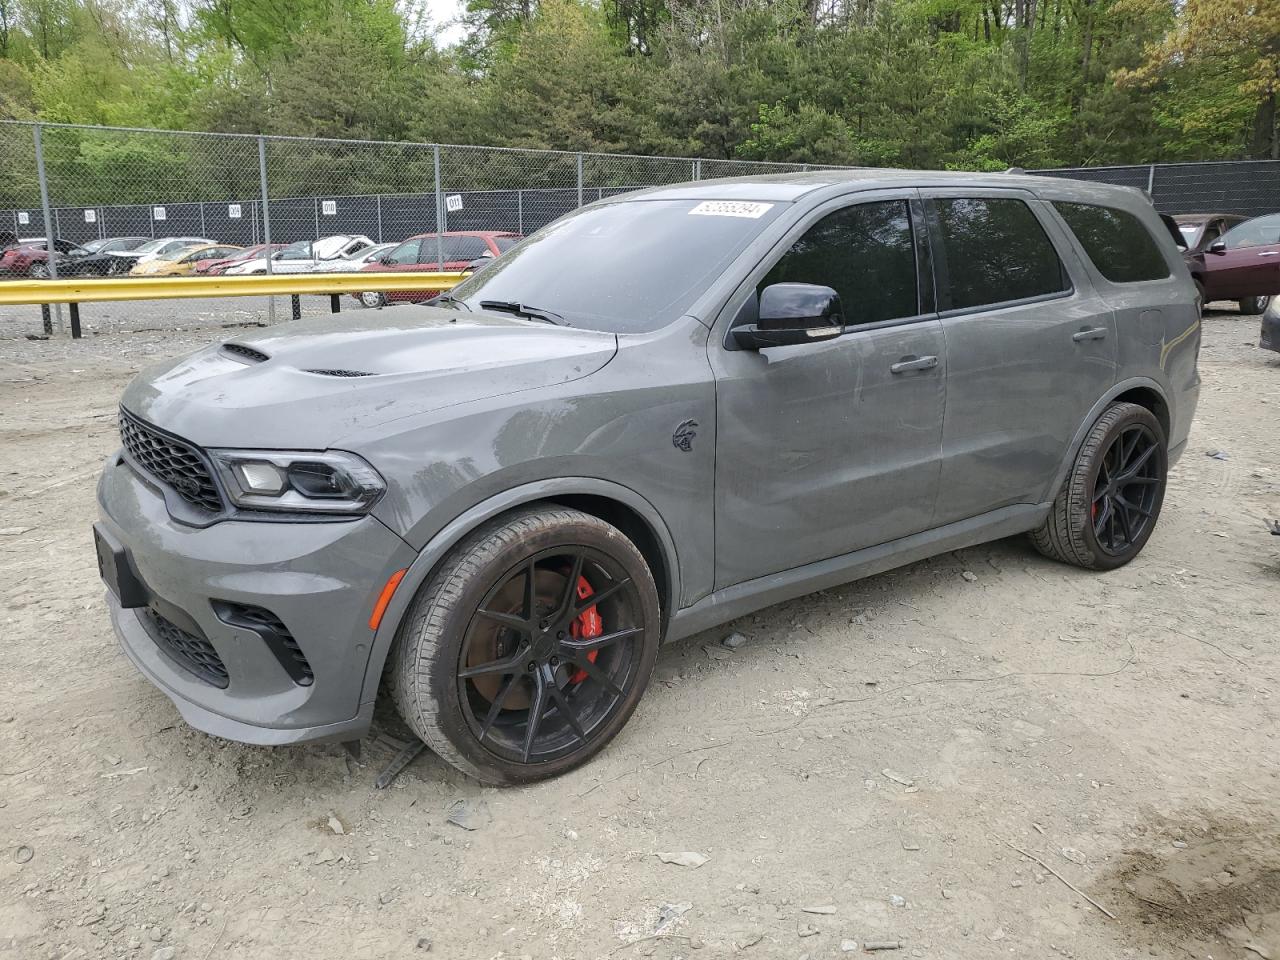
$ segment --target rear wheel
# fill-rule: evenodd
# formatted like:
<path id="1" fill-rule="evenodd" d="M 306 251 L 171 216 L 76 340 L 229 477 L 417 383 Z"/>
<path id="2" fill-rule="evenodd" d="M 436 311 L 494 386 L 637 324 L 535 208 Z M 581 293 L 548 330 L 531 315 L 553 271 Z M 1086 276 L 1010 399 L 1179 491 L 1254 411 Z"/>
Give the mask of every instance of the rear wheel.
<path id="1" fill-rule="evenodd" d="M 658 594 L 649 570 L 637 547 L 617 529 L 588 514 L 564 507 L 524 510 L 493 521 L 460 543 L 420 590 L 400 629 L 389 665 L 392 692 L 401 716 L 436 754 L 465 773 L 492 784 L 526 783 L 565 773 L 590 759 L 620 731 L 643 695 L 655 662 L 661 629 Z"/>
<path id="2" fill-rule="evenodd" d="M 1242 299 L 1238 301 L 1239 313 L 1246 315 L 1257 315 L 1261 314 L 1265 311 L 1271 297 L 1263 296 L 1251 297 Z"/>
<path id="3" fill-rule="evenodd" d="M 386 301 L 385 295 L 380 292 L 363 292 L 356 295 L 361 305 L 367 308 L 377 308 L 385 305 Z"/>
<path id="4" fill-rule="evenodd" d="M 1090 569 L 1107 570 L 1122 566 L 1138 555 L 1153 531 L 1163 502 L 1167 468 L 1166 438 L 1159 422 L 1149 410 L 1133 403 L 1117 403 L 1108 408 L 1090 430 L 1044 524 L 1030 536 L 1038 550 L 1048 557 Z"/>
<path id="5" fill-rule="evenodd" d="M 29 275 L 35 279 L 46 279 L 50 277 L 50 268 L 46 262 L 38 261 L 32 263 L 29 269 Z"/>

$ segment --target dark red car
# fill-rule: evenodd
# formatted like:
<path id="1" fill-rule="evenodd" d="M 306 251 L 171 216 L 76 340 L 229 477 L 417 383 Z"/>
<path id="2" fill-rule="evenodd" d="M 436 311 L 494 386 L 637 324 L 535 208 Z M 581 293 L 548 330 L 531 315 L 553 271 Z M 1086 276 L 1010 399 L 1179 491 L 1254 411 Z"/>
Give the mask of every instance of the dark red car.
<path id="1" fill-rule="evenodd" d="M 403 272 L 464 271 L 475 261 L 485 257 L 496 257 L 520 241 L 522 237 L 516 233 L 493 231 L 450 231 L 439 235 L 439 243 L 435 232 L 410 237 L 379 260 L 364 267 L 362 272 Z M 384 302 L 422 302 L 437 295 L 442 291 L 388 291 L 383 296 Z"/>
<path id="2" fill-rule="evenodd" d="M 283 248 L 285 244 L 275 243 L 271 244 L 260 244 L 240 250 L 232 257 L 210 259 L 197 261 L 194 271 L 195 276 L 218 276 L 224 274 L 226 269 L 239 263 L 261 257 L 270 252 L 274 252 Z"/>
<path id="3" fill-rule="evenodd" d="M 0 276 L 19 277 L 29 277 L 37 279 L 49 278 L 50 274 L 46 240 L 40 240 L 11 247 L 0 254 Z M 64 258 L 70 256 L 86 256 L 90 253 L 73 242 L 58 238 L 53 241 L 59 263 Z"/>
<path id="4" fill-rule="evenodd" d="M 1236 300 L 1241 313 L 1254 315 L 1263 313 L 1272 295 L 1280 295 L 1280 213 L 1255 218 L 1234 226 L 1199 252 L 1187 252 L 1186 257 L 1188 266 L 1200 290 L 1205 303 L 1220 300 Z"/>

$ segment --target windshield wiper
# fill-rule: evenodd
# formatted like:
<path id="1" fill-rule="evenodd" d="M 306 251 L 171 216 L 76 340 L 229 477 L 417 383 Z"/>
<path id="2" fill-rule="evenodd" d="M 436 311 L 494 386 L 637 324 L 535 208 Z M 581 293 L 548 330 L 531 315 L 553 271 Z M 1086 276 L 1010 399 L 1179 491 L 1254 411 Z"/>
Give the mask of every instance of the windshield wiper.
<path id="1" fill-rule="evenodd" d="M 447 293 L 442 293 L 428 301 L 428 305 L 447 304 L 451 304 L 458 305 L 470 312 L 471 308 L 465 301 Z"/>
<path id="2" fill-rule="evenodd" d="M 479 303 L 480 309 L 498 312 L 504 312 L 530 319 L 538 320 L 555 325 L 569 326 L 567 322 L 560 314 L 540 308 L 526 305 L 515 301 L 484 300 Z"/>

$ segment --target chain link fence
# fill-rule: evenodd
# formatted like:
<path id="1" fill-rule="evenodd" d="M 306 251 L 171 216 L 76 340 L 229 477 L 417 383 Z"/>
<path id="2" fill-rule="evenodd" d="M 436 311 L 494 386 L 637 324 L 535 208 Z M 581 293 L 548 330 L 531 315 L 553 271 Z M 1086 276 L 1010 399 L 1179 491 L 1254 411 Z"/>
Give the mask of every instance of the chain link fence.
<path id="1" fill-rule="evenodd" d="M 80 245 L 116 237 L 154 238 L 185 237 L 240 247 L 308 242 L 340 234 L 365 238 L 372 243 L 392 243 L 420 234 L 432 235 L 418 254 L 425 270 L 451 259 L 440 234 L 463 231 L 492 231 L 526 235 L 585 203 L 644 187 L 712 178 L 821 169 L 810 165 L 426 144 L 229 135 L 0 121 L 0 235 Z M 1280 210 L 1280 161 L 1234 162 L 1061 169 L 1031 172 L 1119 184 L 1148 191 L 1164 213 L 1218 212 L 1254 215 Z M 132 304 L 87 307 L 88 327 L 104 329 L 162 324 L 175 315 L 261 317 L 274 314 L 274 305 L 266 299 L 154 305 Z M 0 337 L 13 332 L 5 323 L 9 310 L 0 313 Z"/>

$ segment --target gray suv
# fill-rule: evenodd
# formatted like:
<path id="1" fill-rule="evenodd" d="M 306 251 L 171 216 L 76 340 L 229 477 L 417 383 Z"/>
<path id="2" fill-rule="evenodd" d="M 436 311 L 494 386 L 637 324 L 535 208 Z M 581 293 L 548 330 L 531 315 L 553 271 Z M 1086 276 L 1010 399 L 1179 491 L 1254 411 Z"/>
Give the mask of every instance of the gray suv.
<path id="1" fill-rule="evenodd" d="M 1056 179 L 892 171 L 850 171 L 688 183 L 616 197 L 580 209 L 533 235 L 434 304 L 289 324 L 221 343 L 144 373 L 127 388 L 120 411 L 121 449 L 109 459 L 98 487 L 97 549 L 115 628 L 129 657 L 196 728 L 259 745 L 358 740 L 368 729 L 382 681 L 409 727 L 446 761 L 485 782 L 514 784 L 560 774 L 588 760 L 622 728 L 644 693 L 661 641 L 681 638 L 777 602 L 957 548 L 1025 532 L 1045 555 L 1101 571 L 1129 562 L 1149 539 L 1160 511 L 1168 466 L 1183 451 L 1198 395 L 1199 302 L 1186 266 L 1151 205 L 1137 191 Z"/>

